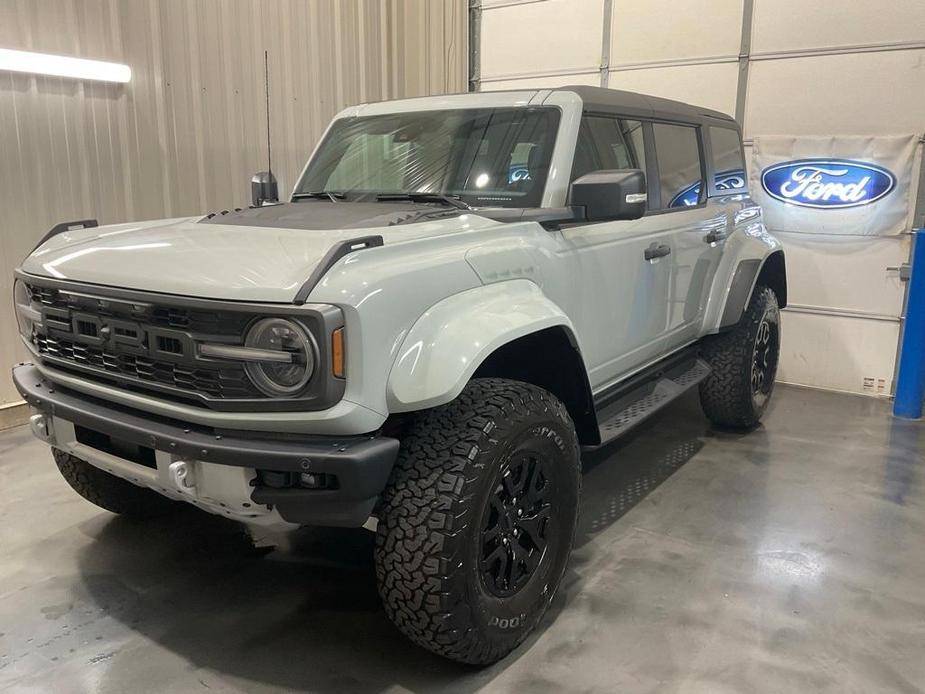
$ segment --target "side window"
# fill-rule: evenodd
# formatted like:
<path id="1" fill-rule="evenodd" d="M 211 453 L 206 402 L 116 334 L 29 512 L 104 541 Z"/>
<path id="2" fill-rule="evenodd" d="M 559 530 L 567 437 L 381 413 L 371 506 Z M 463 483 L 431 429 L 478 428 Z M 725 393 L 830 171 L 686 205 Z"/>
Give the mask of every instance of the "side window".
<path id="1" fill-rule="evenodd" d="M 658 123 L 652 125 L 659 170 L 659 181 L 662 208 L 681 208 L 698 204 L 702 187 L 702 169 L 696 128 L 692 126 Z"/>
<path id="2" fill-rule="evenodd" d="M 594 170 L 645 168 L 642 126 L 638 121 L 625 120 L 606 116 L 586 115 L 581 120 L 572 171 L 572 181 Z"/>
<path id="3" fill-rule="evenodd" d="M 627 146 L 629 148 L 633 162 L 633 167 L 646 172 L 646 166 L 643 124 L 639 121 L 625 120 L 621 122 Z"/>
<path id="4" fill-rule="evenodd" d="M 730 128 L 710 127 L 711 153 L 713 161 L 714 175 L 714 188 L 718 191 L 744 191 L 747 187 L 747 177 L 745 172 L 744 157 L 738 131 Z"/>

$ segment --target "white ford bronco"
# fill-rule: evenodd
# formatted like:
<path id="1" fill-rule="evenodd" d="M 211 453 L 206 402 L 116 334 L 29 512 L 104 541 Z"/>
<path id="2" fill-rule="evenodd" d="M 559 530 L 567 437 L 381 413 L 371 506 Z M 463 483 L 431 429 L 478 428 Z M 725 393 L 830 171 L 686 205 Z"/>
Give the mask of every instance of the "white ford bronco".
<path id="1" fill-rule="evenodd" d="M 55 226 L 17 270 L 13 293 L 20 332 L 33 360 L 13 369 L 17 389 L 33 409 L 32 431 L 51 446 L 58 468 L 76 492 L 109 511 L 148 519 L 186 503 L 251 524 L 376 527 L 375 570 L 385 611 L 399 629 L 419 645 L 460 662 L 494 663 L 522 642 L 546 612 L 566 568 L 578 516 L 581 450 L 605 445 L 695 385 L 708 418 L 720 427 L 755 427 L 773 390 L 780 341 L 779 308 L 787 302 L 784 256 L 747 189 L 740 130 L 729 116 L 680 103 L 631 93 L 584 87 L 429 97 L 351 107 L 337 115 L 311 156 L 287 202 L 188 218 L 97 227 L 92 220 Z"/>

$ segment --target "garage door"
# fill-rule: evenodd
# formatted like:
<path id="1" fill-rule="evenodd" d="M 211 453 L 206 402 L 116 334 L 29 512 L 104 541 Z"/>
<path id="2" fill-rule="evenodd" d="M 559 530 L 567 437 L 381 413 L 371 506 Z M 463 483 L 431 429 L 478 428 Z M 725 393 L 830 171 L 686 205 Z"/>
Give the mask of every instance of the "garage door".
<path id="1" fill-rule="evenodd" d="M 892 391 L 905 288 L 899 268 L 909 259 L 911 227 L 922 224 L 920 185 L 925 102 L 925 3 L 915 0 L 892 0 L 882 3 L 809 3 L 793 0 L 653 0 L 643 3 L 620 0 L 486 0 L 473 8 L 473 88 L 487 90 L 579 84 L 626 89 L 690 102 L 735 115 L 743 125 L 747 148 L 767 137 L 786 135 L 793 138 L 865 136 L 874 141 L 883 136 L 905 135 L 913 143 L 907 169 L 898 173 L 910 187 L 905 222 L 891 235 L 832 234 L 831 216 L 817 229 L 811 221 L 795 229 L 775 228 L 787 251 L 790 305 L 783 314 L 785 337 L 779 377 L 782 381 L 850 392 L 889 395 Z M 750 156 L 753 181 L 758 172 Z"/>

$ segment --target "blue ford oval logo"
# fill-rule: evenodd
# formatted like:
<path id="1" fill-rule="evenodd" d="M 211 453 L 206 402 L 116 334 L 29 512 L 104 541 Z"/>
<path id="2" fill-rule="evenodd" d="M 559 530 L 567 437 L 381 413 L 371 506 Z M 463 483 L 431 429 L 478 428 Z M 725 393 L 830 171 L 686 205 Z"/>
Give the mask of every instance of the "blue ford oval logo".
<path id="1" fill-rule="evenodd" d="M 830 209 L 853 207 L 869 204 L 886 196 L 896 187 L 896 178 L 891 172 L 881 167 L 861 161 L 819 158 L 790 161 L 767 167 L 761 174 L 761 186 L 772 197 L 783 202 L 804 207 Z"/>
<path id="2" fill-rule="evenodd" d="M 509 167 L 509 177 L 508 184 L 524 181 L 532 180 L 530 174 L 529 170 L 525 165 L 519 164 L 514 164 Z"/>
<path id="3" fill-rule="evenodd" d="M 716 173 L 714 178 L 715 188 L 720 191 L 743 191 L 747 185 L 747 177 L 744 171 L 740 169 L 734 169 Z M 669 207 L 673 208 L 698 205 L 700 193 L 700 180 L 684 188 L 670 200 Z"/>

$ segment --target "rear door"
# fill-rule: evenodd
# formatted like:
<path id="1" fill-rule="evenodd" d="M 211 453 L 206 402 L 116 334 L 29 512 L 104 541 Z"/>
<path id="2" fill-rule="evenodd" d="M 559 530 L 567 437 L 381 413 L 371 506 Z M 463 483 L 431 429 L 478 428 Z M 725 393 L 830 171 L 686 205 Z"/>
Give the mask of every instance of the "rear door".
<path id="1" fill-rule="evenodd" d="M 658 219 L 662 230 L 670 238 L 672 267 L 669 291 L 668 321 L 665 348 L 670 352 L 699 337 L 711 284 L 722 255 L 729 218 L 725 207 L 709 196 L 705 183 L 706 169 L 701 127 L 682 123 L 656 122 L 651 124 L 659 178 L 649 183 L 650 216 Z"/>

